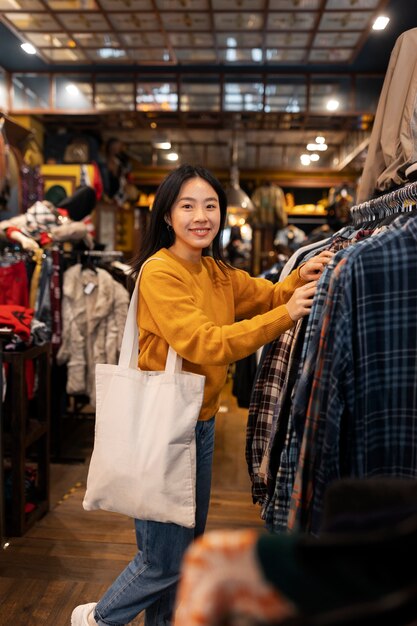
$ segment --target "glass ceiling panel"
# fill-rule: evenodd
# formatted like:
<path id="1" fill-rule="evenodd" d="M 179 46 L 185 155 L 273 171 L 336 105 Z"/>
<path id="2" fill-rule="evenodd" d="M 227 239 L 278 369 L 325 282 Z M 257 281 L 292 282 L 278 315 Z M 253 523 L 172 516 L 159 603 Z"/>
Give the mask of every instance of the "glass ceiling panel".
<path id="1" fill-rule="evenodd" d="M 55 61 L 71 63 L 84 62 L 88 59 L 80 49 L 57 48 L 55 49 L 44 49 L 41 54 L 50 62 L 55 62 Z"/>
<path id="2" fill-rule="evenodd" d="M 142 11 L 146 11 L 151 12 L 153 9 L 153 5 L 152 0 L 100 0 L 100 3 L 103 9 L 113 11 L 124 11 L 126 10 L 135 12 Z"/>
<path id="3" fill-rule="evenodd" d="M 53 17 L 46 13 L 34 14 L 18 12 L 20 13 L 5 13 L 5 17 L 18 29 L 25 31 L 59 31 L 60 29 L 58 22 Z"/>
<path id="4" fill-rule="evenodd" d="M 317 17 L 316 13 L 301 12 L 297 13 L 293 12 L 291 13 L 269 13 L 267 20 L 267 28 L 273 30 L 312 30 L 314 26 Z"/>
<path id="5" fill-rule="evenodd" d="M 44 8 L 42 4 L 39 0 L 0 0 L 0 11 L 6 11 L 21 10 L 25 11 L 36 10 L 41 10 Z"/>
<path id="6" fill-rule="evenodd" d="M 214 20 L 215 28 L 220 31 L 238 31 L 245 30 L 250 31 L 263 29 L 264 15 L 260 13 L 214 13 Z"/>
<path id="7" fill-rule="evenodd" d="M 27 40 L 31 42 L 34 46 L 38 48 L 49 47 L 63 47 L 67 46 L 69 40 L 68 35 L 61 33 L 35 33 L 29 32 L 26 36 Z"/>
<path id="8" fill-rule="evenodd" d="M 321 8 L 322 0 L 269 0 L 269 10 L 273 11 L 276 10 L 317 10 Z M 350 2 L 352 0 L 347 0 Z"/>
<path id="9" fill-rule="evenodd" d="M 372 16 L 372 12 L 355 12 L 328 12 L 323 14 L 319 26 L 319 30 L 346 30 L 350 31 L 361 30 L 368 24 Z"/>
<path id="10" fill-rule="evenodd" d="M 326 8 L 327 10 L 336 9 L 342 10 L 355 8 L 356 9 L 374 9 L 378 6 L 379 0 L 356 0 L 353 4 L 352 0 L 327 0 Z"/>
<path id="11" fill-rule="evenodd" d="M 62 10 L 97 10 L 98 8 L 97 3 L 93 0 L 47 0 L 46 4 L 52 9 L 57 11 Z"/>

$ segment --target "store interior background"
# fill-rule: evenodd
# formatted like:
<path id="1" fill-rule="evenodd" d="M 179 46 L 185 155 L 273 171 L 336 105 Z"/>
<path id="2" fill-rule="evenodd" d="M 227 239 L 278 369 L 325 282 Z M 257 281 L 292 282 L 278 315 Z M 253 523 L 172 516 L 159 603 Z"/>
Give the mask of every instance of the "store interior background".
<path id="1" fill-rule="evenodd" d="M 137 253 L 154 191 L 165 174 L 179 163 L 200 163 L 212 170 L 226 186 L 237 183 L 250 196 L 264 182 L 280 186 L 287 195 L 290 222 L 308 233 L 325 223 L 330 191 L 347 190 L 350 205 L 365 161 L 375 111 L 392 47 L 400 33 L 417 23 L 417 7 L 405 0 L 237 0 L 225 4 L 218 1 L 84 0 L 2 0 L 0 26 L 0 107 L 6 117 L 5 131 L 9 141 L 25 160 L 41 166 L 46 189 L 62 182 L 69 193 L 80 182 L 71 183 L 70 156 L 64 152 L 71 144 L 74 163 L 98 161 L 105 169 L 111 142 L 116 140 L 115 150 L 124 155 L 129 186 L 116 197 L 104 197 L 95 208 L 97 239 L 108 249 L 120 250 L 129 259 Z M 274 234 L 261 225 L 258 245 L 253 247 L 247 266 L 256 275 L 268 265 Z M 384 31 L 371 29 L 377 15 L 386 15 L 390 21 Z M 228 225 L 256 222 L 244 209 Z M 328 150 L 311 149 L 317 137 L 323 137 Z M 34 45 L 36 54 L 26 54 L 19 45 L 24 42 Z M 315 153 L 319 159 L 305 164 L 300 157 Z M 242 228 L 247 243 L 253 239 L 252 228 Z M 18 201 L 11 210 L 22 211 Z M 161 142 L 171 147 L 160 149 Z"/>
<path id="2" fill-rule="evenodd" d="M 367 154 L 376 108 L 392 48 L 401 32 L 417 26 L 417 3 L 409 0 L 147 0 L 0 0 L 0 127 L 6 142 L 10 176 L 0 178 L 0 220 L 24 213 L 19 166 L 41 173 L 45 193 L 57 184 L 71 196 L 95 161 L 107 174 L 114 167 L 113 187 L 105 189 L 93 212 L 97 248 L 116 253 L 127 264 L 138 252 L 148 223 L 153 195 L 162 178 L 180 163 L 202 164 L 214 172 L 230 192 L 235 183 L 250 198 L 264 184 L 280 187 L 286 196 L 288 223 L 303 230 L 307 239 L 314 230 L 331 226 L 331 204 L 337 196 L 348 207 L 355 203 L 355 193 Z M 33 590 L 47 598 L 57 580 L 66 585 L 57 594 L 60 603 L 54 609 L 55 624 L 62 624 L 82 593 L 99 596 L 132 551 L 134 540 L 129 523 L 111 515 L 101 528 L 99 516 L 88 518 L 81 508 L 82 493 L 93 436 L 94 413 L 88 405 L 80 405 L 56 393 L 62 383 L 56 371 L 52 379 L 43 383 L 51 418 L 50 432 L 43 421 L 37 436 L 44 447 L 37 458 L 43 458 L 44 499 L 32 517 L 19 510 L 20 525 L 6 528 L 14 549 L 2 587 L 10 594 L 8 607 L 25 595 L 24 576 L 38 580 Z M 244 459 L 246 409 L 236 406 L 229 384 L 218 418 L 219 426 L 210 527 L 261 527 L 258 511 L 250 507 L 250 487 Z M 254 211 L 231 203 L 227 237 L 233 225 L 241 226 L 246 246 L 241 265 L 254 275 L 267 271 L 277 258 L 274 245 L 278 224 L 260 222 Z M 379 14 L 390 18 L 386 30 L 374 31 L 372 25 Z M 24 474 L 25 457 L 14 439 L 15 460 Z M 32 43 L 36 54 L 25 54 L 20 44 Z M 305 155 L 316 153 L 319 158 L 306 163 Z M 102 555 L 104 542 L 109 542 L 108 554 Z"/>

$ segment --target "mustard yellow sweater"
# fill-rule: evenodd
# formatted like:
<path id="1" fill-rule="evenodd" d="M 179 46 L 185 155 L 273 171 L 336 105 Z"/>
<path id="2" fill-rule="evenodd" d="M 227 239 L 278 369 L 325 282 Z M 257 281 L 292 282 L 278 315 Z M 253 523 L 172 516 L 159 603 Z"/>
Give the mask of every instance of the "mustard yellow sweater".
<path id="1" fill-rule="evenodd" d="M 229 364 L 249 355 L 265 344 L 270 342 L 294 324 L 284 304 L 290 298 L 295 288 L 305 284 L 296 270 L 280 283 L 274 284 L 267 280 L 253 277 L 241 270 L 228 270 L 226 276 L 209 256 L 196 263 L 181 260 L 165 247 L 153 255 L 163 260 L 153 260 L 144 267 L 140 283 L 138 324 L 140 332 L 140 346 L 139 367 L 144 370 L 164 370 L 169 343 L 183 359 L 183 370 L 205 375 L 206 379 L 203 404 L 199 419 L 204 420 L 211 418 L 218 410 L 220 393 L 225 383 Z"/>

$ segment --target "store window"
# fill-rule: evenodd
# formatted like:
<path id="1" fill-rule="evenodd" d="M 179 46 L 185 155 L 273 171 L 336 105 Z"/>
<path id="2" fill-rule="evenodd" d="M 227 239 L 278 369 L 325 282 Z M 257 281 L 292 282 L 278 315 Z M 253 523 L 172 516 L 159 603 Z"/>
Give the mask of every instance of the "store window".
<path id="1" fill-rule="evenodd" d="M 6 77 L 4 72 L 0 70 L 0 108 L 4 111 L 6 111 L 8 107 L 7 106 L 7 96 L 6 81 Z"/>
<path id="2" fill-rule="evenodd" d="M 264 84 L 258 76 L 248 76 L 238 82 L 235 76 L 226 76 L 224 88 L 224 111 L 252 111 L 254 112 L 263 110 L 264 88 Z"/>
<path id="3" fill-rule="evenodd" d="M 140 82 L 137 87 L 136 94 L 136 106 L 139 111 L 176 111 L 178 107 L 178 99 L 177 84 L 168 79 L 165 81 L 155 81 Z"/>
<path id="4" fill-rule="evenodd" d="M 48 76 L 32 74 L 14 74 L 12 80 L 12 109 L 17 110 L 44 109 L 50 109 L 49 94 L 49 88 L 50 82 Z"/>
<path id="5" fill-rule="evenodd" d="M 334 114 L 350 112 L 354 110 L 354 96 L 352 80 L 350 76 L 316 76 L 312 77 L 310 88 L 310 100 L 309 107 L 311 112 L 323 114 Z"/>
<path id="6" fill-rule="evenodd" d="M 219 111 L 221 102 L 220 97 L 220 87 L 218 75 L 204 77 L 204 82 L 202 82 L 201 75 L 192 75 L 190 76 L 184 76 L 182 80 L 181 86 L 180 107 L 182 111 Z"/>
<path id="7" fill-rule="evenodd" d="M 266 85 L 265 112 L 278 112 L 297 113 L 306 111 L 307 89 L 304 76 L 272 76 L 268 77 Z"/>
<path id="8" fill-rule="evenodd" d="M 124 110 L 131 111 L 135 110 L 134 77 L 130 75 L 109 74 L 105 75 L 101 74 L 96 77 L 95 94 L 95 108 L 100 111 L 113 110 Z"/>
<path id="9" fill-rule="evenodd" d="M 93 110 L 93 95 L 91 76 L 87 75 L 80 76 L 74 75 L 67 75 L 63 76 L 54 76 L 54 94 L 55 108 L 63 110 Z"/>

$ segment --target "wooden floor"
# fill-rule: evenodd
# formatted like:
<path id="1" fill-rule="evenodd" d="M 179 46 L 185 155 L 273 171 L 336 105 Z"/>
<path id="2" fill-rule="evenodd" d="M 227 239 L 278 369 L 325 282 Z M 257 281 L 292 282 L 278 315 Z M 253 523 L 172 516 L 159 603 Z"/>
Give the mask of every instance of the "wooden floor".
<path id="1" fill-rule="evenodd" d="M 21 538 L 10 538 L 10 547 L 0 552 L 0 626 L 69 626 L 71 611 L 78 604 L 97 600 L 120 572 L 135 553 L 135 539 L 132 521 L 119 515 L 102 512 L 84 512 L 81 505 L 88 463 L 52 464 L 52 492 L 50 512 Z M 208 529 L 223 528 L 262 527 L 258 508 L 252 504 L 244 454 L 247 411 L 237 407 L 235 398 L 230 394 L 230 382 L 224 389 L 221 409 L 216 419 L 216 443 L 213 474 L 213 486 L 208 525 Z M 140 615 L 132 624 L 144 624 Z"/>

